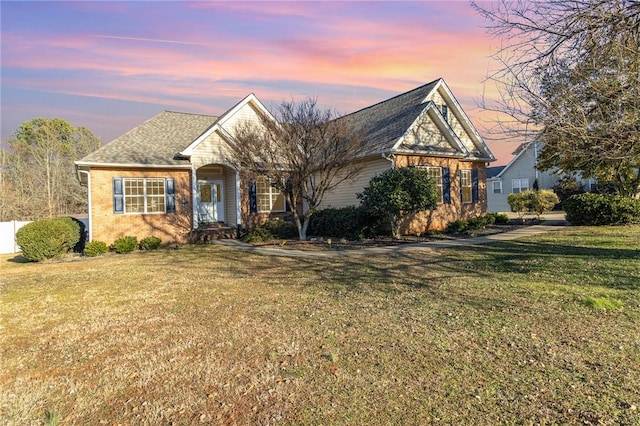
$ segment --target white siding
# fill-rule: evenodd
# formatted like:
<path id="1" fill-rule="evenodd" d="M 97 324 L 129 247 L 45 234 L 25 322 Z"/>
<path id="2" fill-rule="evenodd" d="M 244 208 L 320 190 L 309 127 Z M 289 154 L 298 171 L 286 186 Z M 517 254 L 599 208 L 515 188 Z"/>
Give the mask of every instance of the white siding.
<path id="1" fill-rule="evenodd" d="M 200 143 L 195 148 L 191 156 L 191 163 L 197 168 L 210 164 L 226 164 L 224 148 L 226 143 L 222 137 L 216 132 L 215 131 Z"/>
<path id="2" fill-rule="evenodd" d="M 357 176 L 352 180 L 342 182 L 341 184 L 332 191 L 325 194 L 320 208 L 327 208 L 331 207 L 338 208 L 349 206 L 356 206 L 360 204 L 356 194 L 361 193 L 373 177 L 380 174 L 391 167 L 393 163 L 381 157 L 380 158 L 366 161 L 365 166 Z"/>
<path id="3" fill-rule="evenodd" d="M 242 122 L 249 121 L 259 125 L 261 122 L 260 118 L 256 110 L 250 102 L 241 107 L 236 113 L 227 117 L 223 118 L 220 124 L 226 131 L 233 135 L 235 131 L 236 126 Z"/>
<path id="4" fill-rule="evenodd" d="M 510 207 L 507 202 L 507 197 L 512 191 L 512 181 L 515 179 L 521 179 L 525 178 L 529 180 L 529 189 L 533 188 L 534 182 L 538 179 L 538 187 L 541 189 L 551 189 L 559 180 L 560 175 L 556 175 L 550 171 L 536 171 L 535 167 L 536 159 L 536 154 L 533 143 L 530 143 L 524 151 L 517 156 L 505 169 L 500 177 L 487 180 L 488 212 L 506 212 L 510 211 Z M 492 181 L 499 180 L 502 182 L 502 194 L 493 194 L 492 189 Z"/>

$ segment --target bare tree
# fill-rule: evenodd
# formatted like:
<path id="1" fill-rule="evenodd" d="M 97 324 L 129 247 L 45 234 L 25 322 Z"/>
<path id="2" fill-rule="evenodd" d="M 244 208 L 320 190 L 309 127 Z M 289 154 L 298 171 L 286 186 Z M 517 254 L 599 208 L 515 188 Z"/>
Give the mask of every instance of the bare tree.
<path id="1" fill-rule="evenodd" d="M 283 193 L 287 202 L 292 208 L 293 217 L 299 233 L 300 240 L 305 240 L 310 217 L 315 209 L 319 207 L 326 192 L 331 190 L 344 181 L 353 178 L 361 169 L 357 160 L 363 149 L 364 141 L 360 132 L 349 126 L 346 120 L 336 119 L 336 114 L 330 110 L 319 110 L 316 99 L 308 99 L 299 103 L 285 101 L 278 109 L 275 120 L 271 117 L 262 117 L 260 125 L 245 122 L 236 128 L 234 138 L 229 144 L 228 162 L 251 178 L 261 178 L 268 179 L 272 186 Z"/>
<path id="2" fill-rule="evenodd" d="M 75 177 L 73 162 L 96 149 L 100 146 L 100 140 L 84 127 L 75 128 L 64 120 L 37 118 L 23 123 L 7 141 L 9 149 L 3 151 L 2 184 L 3 199 L 2 220 L 20 219 L 27 220 L 79 212 L 86 210 L 86 188 L 81 186 Z"/>
<path id="3" fill-rule="evenodd" d="M 595 177 L 601 182 L 611 184 L 620 194 L 633 195 L 640 193 L 640 144 L 638 140 L 640 89 L 640 2 L 636 0 L 551 0 L 543 2 L 524 1 L 489 3 L 472 3 L 473 7 L 489 21 L 489 32 L 501 39 L 501 47 L 494 57 L 501 66 L 487 77 L 488 83 L 495 83 L 501 96 L 496 103 L 481 102 L 483 107 L 498 111 L 508 118 L 498 122 L 498 131 L 513 138 L 536 136 L 543 143 L 538 168 L 545 169 L 558 167 L 570 172 L 581 172 L 584 177 Z"/>

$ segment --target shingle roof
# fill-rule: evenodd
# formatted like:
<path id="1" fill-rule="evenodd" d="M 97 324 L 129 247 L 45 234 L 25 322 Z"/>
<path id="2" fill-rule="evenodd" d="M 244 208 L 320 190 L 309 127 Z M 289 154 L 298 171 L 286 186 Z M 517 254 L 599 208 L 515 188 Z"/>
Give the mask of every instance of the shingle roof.
<path id="1" fill-rule="evenodd" d="M 341 118 L 354 127 L 363 131 L 366 143 L 365 155 L 370 155 L 380 153 L 390 149 L 409 128 L 426 106 L 424 102 L 439 80 L 435 80 L 417 88 L 371 106 L 347 115 Z"/>
<path id="2" fill-rule="evenodd" d="M 217 120 L 215 116 L 163 111 L 150 119 L 80 160 L 79 163 L 122 164 L 165 165 L 186 165 L 190 164 L 188 160 L 176 158 L 176 154 L 188 146 Z"/>
<path id="3" fill-rule="evenodd" d="M 504 170 L 506 166 L 495 166 L 493 167 L 487 167 L 486 170 L 486 177 L 487 179 L 495 177 L 499 174 Z"/>

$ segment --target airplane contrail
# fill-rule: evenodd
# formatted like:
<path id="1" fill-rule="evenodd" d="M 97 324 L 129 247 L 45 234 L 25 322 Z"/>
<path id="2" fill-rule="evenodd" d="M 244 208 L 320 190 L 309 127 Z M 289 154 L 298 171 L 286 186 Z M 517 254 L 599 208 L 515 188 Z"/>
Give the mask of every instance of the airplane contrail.
<path id="1" fill-rule="evenodd" d="M 159 43 L 176 44 L 190 45 L 211 46 L 215 46 L 209 43 L 195 42 L 189 42 L 174 40 L 157 39 L 147 38 L 133 37 L 125 36 L 103 35 L 96 35 L 93 37 L 103 38 L 125 40 L 139 41 Z"/>

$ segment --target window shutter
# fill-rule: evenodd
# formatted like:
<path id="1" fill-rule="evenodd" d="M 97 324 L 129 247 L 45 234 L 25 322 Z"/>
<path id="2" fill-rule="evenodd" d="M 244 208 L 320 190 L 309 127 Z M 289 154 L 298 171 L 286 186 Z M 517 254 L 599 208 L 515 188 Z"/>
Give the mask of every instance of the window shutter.
<path id="1" fill-rule="evenodd" d="M 166 213 L 176 212 L 175 188 L 175 183 L 173 178 L 168 178 L 165 180 L 166 192 Z"/>
<path id="2" fill-rule="evenodd" d="M 460 189 L 460 198 L 461 202 L 462 202 L 464 198 L 462 180 L 462 170 L 459 170 L 458 173 L 458 177 Z"/>
<path id="3" fill-rule="evenodd" d="M 479 176 L 478 169 L 472 169 L 472 202 L 477 203 L 479 200 Z"/>
<path id="4" fill-rule="evenodd" d="M 292 208 L 288 201 L 288 197 L 285 197 L 285 211 L 288 212 L 292 211 Z M 286 186 L 285 190 L 290 194 L 291 190 L 291 181 L 289 180 L 286 181 Z"/>
<path id="5" fill-rule="evenodd" d="M 257 202 L 257 190 L 256 183 L 255 181 L 251 181 L 249 187 L 249 199 L 250 213 L 257 213 L 258 209 Z"/>
<path id="6" fill-rule="evenodd" d="M 123 185 L 123 178 L 113 178 L 113 209 L 114 213 L 119 214 L 125 213 L 124 212 Z"/>
<path id="7" fill-rule="evenodd" d="M 451 190 L 450 167 L 442 167 L 442 177 L 443 199 L 443 203 L 447 204 L 451 204 L 451 196 L 450 194 Z"/>

